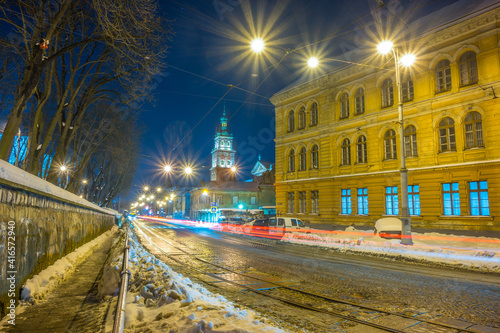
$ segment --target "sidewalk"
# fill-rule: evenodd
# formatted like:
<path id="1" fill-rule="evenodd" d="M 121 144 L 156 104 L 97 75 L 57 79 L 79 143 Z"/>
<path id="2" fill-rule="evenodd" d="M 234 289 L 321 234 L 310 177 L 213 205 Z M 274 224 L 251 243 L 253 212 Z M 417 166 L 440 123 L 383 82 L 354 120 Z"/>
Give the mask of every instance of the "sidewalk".
<path id="1" fill-rule="evenodd" d="M 0 331 L 12 333 L 17 332 L 100 332 L 103 326 L 109 302 L 98 302 L 96 298 L 97 288 L 104 264 L 112 245 L 113 236 L 112 234 L 95 248 L 94 252 L 79 264 L 74 272 L 59 285 L 47 294 L 42 301 L 32 306 L 25 306 L 16 317 L 16 325 L 13 326 L 5 322 L 0 327 Z"/>

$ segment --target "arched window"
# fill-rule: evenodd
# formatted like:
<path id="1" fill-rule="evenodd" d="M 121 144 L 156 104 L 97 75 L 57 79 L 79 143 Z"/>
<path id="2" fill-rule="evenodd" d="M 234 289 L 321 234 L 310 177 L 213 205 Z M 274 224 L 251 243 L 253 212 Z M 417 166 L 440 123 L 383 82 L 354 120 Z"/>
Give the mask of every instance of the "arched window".
<path id="1" fill-rule="evenodd" d="M 298 114 L 298 129 L 300 130 L 305 128 L 306 124 L 306 118 L 305 107 L 301 107 Z"/>
<path id="2" fill-rule="evenodd" d="M 362 135 L 358 138 L 356 143 L 357 157 L 357 162 L 358 164 L 363 163 L 367 163 L 367 148 L 366 137 Z"/>
<path id="3" fill-rule="evenodd" d="M 346 138 L 342 142 L 341 149 L 342 155 L 341 160 L 342 158 L 342 165 L 349 165 L 351 164 L 350 147 L 350 140 Z"/>
<path id="4" fill-rule="evenodd" d="M 390 129 L 391 130 L 386 131 L 384 137 L 384 145 L 385 159 L 396 159 L 397 157 L 396 138 L 396 134 L 394 130 Z"/>
<path id="5" fill-rule="evenodd" d="M 482 118 L 480 113 L 475 111 L 471 111 L 466 115 L 464 124 L 465 128 L 465 134 L 466 148 L 479 147 L 483 147 L 484 145 L 482 129 Z"/>
<path id="6" fill-rule="evenodd" d="M 315 144 L 311 149 L 311 169 L 318 169 L 319 165 L 319 152 L 318 145 Z"/>
<path id="7" fill-rule="evenodd" d="M 468 51 L 463 53 L 459 59 L 459 66 L 461 82 L 461 86 L 473 84 L 478 82 L 478 71 L 477 66 L 476 53 L 472 51 Z"/>
<path id="8" fill-rule="evenodd" d="M 318 123 L 318 107 L 316 102 L 315 102 L 311 105 L 310 112 L 310 126 L 316 126 Z"/>
<path id="9" fill-rule="evenodd" d="M 451 117 L 443 118 L 439 124 L 439 134 L 440 150 L 441 152 L 450 151 L 456 151 L 455 130 L 454 125 L 454 121 Z"/>
<path id="10" fill-rule="evenodd" d="M 438 62 L 435 68 L 436 86 L 436 92 L 440 92 L 447 91 L 451 90 L 451 71 L 450 64 L 449 60 L 444 59 Z"/>
<path id="11" fill-rule="evenodd" d="M 392 106 L 394 102 L 393 95 L 393 86 L 392 81 L 391 79 L 387 79 L 383 81 L 381 89 L 382 99 L 382 107 L 387 107 Z"/>
<path id="12" fill-rule="evenodd" d="M 410 75 L 403 75 L 401 78 L 401 85 L 402 101 L 405 102 L 410 101 L 414 99 L 414 94 L 413 81 Z"/>
<path id="13" fill-rule="evenodd" d="M 404 132 L 405 154 L 406 157 L 411 156 L 417 156 L 417 137 L 416 128 L 412 125 L 410 125 L 405 128 Z"/>
<path id="14" fill-rule="evenodd" d="M 293 132 L 294 130 L 294 112 L 295 111 L 291 110 L 288 115 L 288 132 Z"/>
<path id="15" fill-rule="evenodd" d="M 307 157 L 306 153 L 306 149 L 307 148 L 303 147 L 300 149 L 299 156 L 299 171 L 305 171 L 306 169 L 306 157 Z"/>
<path id="16" fill-rule="evenodd" d="M 341 119 L 350 117 L 349 116 L 349 97 L 347 93 L 345 93 L 341 95 L 339 100 L 340 108 L 340 117 Z"/>
<path id="17" fill-rule="evenodd" d="M 295 170 L 295 154 L 293 149 L 291 149 L 288 156 L 288 171 L 290 172 L 294 172 Z"/>
<path id="18" fill-rule="evenodd" d="M 364 90 L 363 88 L 360 88 L 356 90 L 355 95 L 355 113 L 356 115 L 363 114 L 365 110 Z"/>

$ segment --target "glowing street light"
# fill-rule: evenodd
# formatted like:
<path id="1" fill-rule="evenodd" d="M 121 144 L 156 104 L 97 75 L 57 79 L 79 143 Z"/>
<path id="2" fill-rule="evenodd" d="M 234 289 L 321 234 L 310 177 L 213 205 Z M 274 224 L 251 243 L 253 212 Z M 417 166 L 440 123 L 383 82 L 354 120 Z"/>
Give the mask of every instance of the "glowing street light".
<path id="1" fill-rule="evenodd" d="M 146 185 L 144 188 L 144 191 L 148 191 L 149 189 L 148 185 L 147 187 Z"/>
<path id="2" fill-rule="evenodd" d="M 233 173 L 236 172 L 236 167 L 234 166 L 230 168 L 232 169 L 231 170 Z"/>
<path id="3" fill-rule="evenodd" d="M 67 167 L 64 165 L 63 164 L 60 168 L 61 172 L 66 172 L 67 171 Z"/>
<path id="4" fill-rule="evenodd" d="M 172 167 L 170 165 L 166 165 L 164 168 L 164 171 L 167 172 L 167 173 L 172 171 Z"/>
<path id="5" fill-rule="evenodd" d="M 191 174 L 193 170 L 192 169 L 191 167 L 186 167 L 184 170 L 185 173 L 189 175 L 190 174 Z"/>
<path id="6" fill-rule="evenodd" d="M 253 52 L 258 53 L 262 52 L 264 49 L 265 45 L 264 41 L 260 38 L 255 38 L 251 43 L 251 48 Z"/>
<path id="7" fill-rule="evenodd" d="M 161 187 L 158 187 L 157 190 L 157 192 L 161 192 L 162 188 L 161 190 Z"/>
<path id="8" fill-rule="evenodd" d="M 82 182 L 83 184 L 87 184 L 89 182 L 85 179 L 83 179 Z"/>
<path id="9" fill-rule="evenodd" d="M 387 54 L 392 51 L 394 58 L 398 100 L 398 109 L 400 129 L 400 159 L 401 163 L 400 168 L 401 198 L 401 204 L 402 204 L 400 217 L 402 224 L 402 232 L 401 243 L 407 245 L 413 245 L 411 234 L 411 223 L 408 206 L 408 177 L 405 162 L 404 121 L 403 112 L 402 89 L 401 84 L 400 69 L 401 65 L 408 67 L 414 63 L 416 57 L 412 54 L 407 54 L 400 57 L 398 49 L 395 49 L 392 42 L 388 41 L 384 41 L 377 45 L 378 52 L 382 54 Z"/>
<path id="10" fill-rule="evenodd" d="M 316 57 L 312 57 L 310 58 L 309 58 L 307 63 L 310 68 L 314 68 L 318 66 L 319 62 L 317 58 Z"/>
<path id="11" fill-rule="evenodd" d="M 204 195 L 208 195 L 208 190 L 203 190 L 202 194 Z"/>

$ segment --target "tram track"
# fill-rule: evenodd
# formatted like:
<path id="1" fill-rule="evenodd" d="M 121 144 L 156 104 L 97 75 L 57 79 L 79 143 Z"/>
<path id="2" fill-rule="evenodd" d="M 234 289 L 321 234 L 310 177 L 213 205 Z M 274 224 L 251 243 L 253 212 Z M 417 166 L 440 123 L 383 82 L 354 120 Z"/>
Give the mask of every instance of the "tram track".
<path id="1" fill-rule="evenodd" d="M 141 227 L 154 237 L 180 252 L 172 255 L 151 241 L 158 251 L 180 266 L 196 274 L 201 274 L 237 287 L 287 304 L 296 307 L 326 314 L 352 322 L 390 332 L 406 332 L 399 328 L 387 326 L 375 322 L 360 318 L 370 316 L 370 320 L 385 317 L 397 318 L 408 321 L 408 325 L 426 324 L 426 332 L 440 332 L 444 329 L 460 332 L 477 332 L 475 331 L 417 317 L 419 314 L 408 315 L 384 310 L 352 302 L 313 293 L 280 283 L 228 268 L 200 257 L 199 255 L 192 253 L 164 238 L 146 226 Z M 205 268 L 200 268 L 193 264 L 189 265 L 188 258 L 202 264 Z M 245 283 L 235 281 L 234 276 L 240 277 Z M 357 317 L 354 315 L 345 313 L 361 313 L 362 315 Z M 263 284 L 268 287 L 264 288 L 255 287 Z M 234 278 L 224 278 L 228 274 Z M 301 303 L 295 299 L 302 299 Z M 337 307 L 337 311 L 331 309 Z M 139 228 L 140 232 L 146 233 Z"/>

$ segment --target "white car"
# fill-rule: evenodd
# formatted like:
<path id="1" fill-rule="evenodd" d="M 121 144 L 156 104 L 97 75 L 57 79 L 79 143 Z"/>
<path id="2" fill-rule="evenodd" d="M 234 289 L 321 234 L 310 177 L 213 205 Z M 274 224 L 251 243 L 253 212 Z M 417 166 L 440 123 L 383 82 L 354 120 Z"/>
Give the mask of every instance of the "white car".
<path id="1" fill-rule="evenodd" d="M 400 219 L 393 217 L 389 217 L 387 218 L 383 218 L 376 221 L 375 226 L 375 234 L 383 238 L 401 238 L 402 230 L 402 223 Z"/>
<path id="2" fill-rule="evenodd" d="M 302 229 L 307 233 L 310 228 L 306 226 L 304 222 L 299 219 L 295 218 L 287 217 L 274 217 L 269 219 L 269 232 L 272 233 L 282 234 L 288 232 L 298 231 Z"/>

